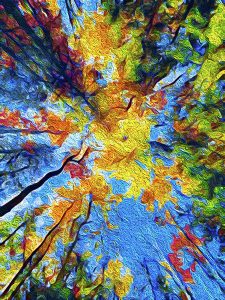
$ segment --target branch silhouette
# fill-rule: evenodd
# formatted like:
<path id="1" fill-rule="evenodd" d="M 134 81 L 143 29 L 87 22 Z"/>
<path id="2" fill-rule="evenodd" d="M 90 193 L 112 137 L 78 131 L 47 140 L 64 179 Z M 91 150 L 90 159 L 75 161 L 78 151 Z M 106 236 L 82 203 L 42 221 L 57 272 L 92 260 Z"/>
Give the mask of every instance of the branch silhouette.
<path id="1" fill-rule="evenodd" d="M 80 159 L 76 160 L 77 155 L 73 155 L 67 158 L 59 169 L 52 171 L 48 173 L 36 183 L 32 184 L 27 187 L 18 195 L 12 199 L 8 202 L 1 206 L 0 207 L 0 217 L 1 217 L 8 213 L 15 207 L 24 200 L 24 198 L 28 195 L 33 191 L 39 188 L 49 179 L 58 175 L 62 172 L 64 168 L 68 163 L 72 161 L 78 163 L 80 163 L 84 157 L 87 153 L 88 151 L 88 147 Z"/>

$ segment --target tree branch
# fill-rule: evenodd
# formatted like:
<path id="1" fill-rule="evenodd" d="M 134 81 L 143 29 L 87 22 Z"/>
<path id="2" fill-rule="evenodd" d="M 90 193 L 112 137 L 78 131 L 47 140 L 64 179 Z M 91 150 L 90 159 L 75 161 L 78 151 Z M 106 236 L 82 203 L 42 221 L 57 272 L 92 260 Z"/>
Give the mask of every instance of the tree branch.
<path id="1" fill-rule="evenodd" d="M 56 279 L 56 283 L 62 280 L 65 274 L 66 269 L 70 257 L 75 246 L 76 245 L 79 238 L 79 235 L 80 231 L 82 228 L 87 222 L 89 218 L 91 213 L 92 201 L 90 201 L 87 212 L 87 214 L 83 222 L 80 224 L 76 233 L 76 236 L 73 242 L 69 248 L 63 264 L 58 275 Z"/>
<path id="2" fill-rule="evenodd" d="M 50 230 L 41 243 L 31 254 L 25 261 L 24 263 L 17 273 L 13 278 L 7 287 L 6 287 L 1 296 L 5 296 L 9 291 L 12 286 L 16 281 L 21 274 L 22 276 L 22 274 L 28 265 L 32 263 L 33 257 L 34 259 L 34 264 L 30 266 L 30 267 L 27 273 L 21 281 L 8 299 L 12 299 L 18 291 L 21 286 L 29 275 L 30 275 L 32 271 L 39 263 L 43 258 L 47 252 L 49 248 L 57 230 L 60 224 L 69 210 L 70 210 L 73 205 L 72 203 L 67 210 L 64 212 L 58 223 Z M 44 246 L 45 248 L 45 243 L 47 243 L 45 251 L 43 251 L 44 253 L 41 251 Z M 37 255 L 36 259 L 35 260 L 34 256 Z M 39 254 L 39 249 L 41 252 L 41 254 Z"/>
<path id="3" fill-rule="evenodd" d="M 0 217 L 1 217 L 8 213 L 16 206 L 23 201 L 25 197 L 31 193 L 33 191 L 41 187 L 45 182 L 51 178 L 56 176 L 60 174 L 63 170 L 66 165 L 77 157 L 76 155 L 71 155 L 73 156 L 68 157 L 59 169 L 50 172 L 45 175 L 42 179 L 35 183 L 30 185 L 24 189 L 21 193 L 12 199 L 8 202 L 1 206 L 0 207 Z M 75 162 L 79 163 L 84 157 L 87 152 L 88 152 L 88 148 L 87 148 L 83 155 L 79 160 L 75 160 Z"/>
<path id="4" fill-rule="evenodd" d="M 0 242 L 0 246 L 2 246 L 14 235 L 16 235 L 14 234 L 28 222 L 25 221 L 23 222 L 10 234 L 2 241 Z"/>

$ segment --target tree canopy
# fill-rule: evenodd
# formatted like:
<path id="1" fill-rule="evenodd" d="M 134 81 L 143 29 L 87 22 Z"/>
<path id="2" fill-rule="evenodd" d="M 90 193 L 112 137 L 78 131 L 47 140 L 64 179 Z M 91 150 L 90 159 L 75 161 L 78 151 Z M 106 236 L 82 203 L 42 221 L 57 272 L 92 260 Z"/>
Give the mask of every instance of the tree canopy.
<path id="1" fill-rule="evenodd" d="M 225 211 L 225 170 L 224 166 L 225 144 L 224 66 L 225 62 L 225 16 L 224 1 L 218 0 L 105 0 L 0 0 L 0 275 L 1 299 L 223 299 L 224 289 Z"/>

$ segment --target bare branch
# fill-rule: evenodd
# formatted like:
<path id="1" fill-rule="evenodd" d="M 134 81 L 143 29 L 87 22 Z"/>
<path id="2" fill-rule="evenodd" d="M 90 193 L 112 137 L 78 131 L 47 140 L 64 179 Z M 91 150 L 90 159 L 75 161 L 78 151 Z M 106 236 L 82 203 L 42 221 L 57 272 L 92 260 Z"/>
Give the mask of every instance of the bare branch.
<path id="1" fill-rule="evenodd" d="M 11 237 L 15 235 L 16 232 L 26 224 L 26 221 L 25 221 L 21 223 L 12 233 L 8 235 L 6 239 L 4 239 L 1 243 L 0 241 L 0 246 L 3 246 Z"/>
<path id="2" fill-rule="evenodd" d="M 45 182 L 51 178 L 56 176 L 60 174 L 63 170 L 66 165 L 78 156 L 74 155 L 71 155 L 73 156 L 68 157 L 59 169 L 50 172 L 45 175 L 42 179 L 35 183 L 30 185 L 24 189 L 21 193 L 0 207 L 0 217 L 1 217 L 8 213 L 16 206 L 23 201 L 23 199 L 33 191 L 41 187 Z M 84 158 L 88 151 L 88 148 L 87 148 L 82 157 L 78 160 L 75 161 L 78 163 Z"/>
<path id="3" fill-rule="evenodd" d="M 23 273 L 27 266 L 32 263 L 33 258 L 34 260 L 34 264 L 30 266 L 30 267 L 27 273 L 21 281 L 8 299 L 13 299 L 13 298 L 16 294 L 21 286 L 29 275 L 30 275 L 32 271 L 40 262 L 43 258 L 47 252 L 51 244 L 51 243 L 55 236 L 56 231 L 57 231 L 60 224 L 64 218 L 67 213 L 73 205 L 73 202 L 66 210 L 63 214 L 58 223 L 50 230 L 41 243 L 30 255 L 25 261 L 24 263 L 17 273 L 3 292 L 1 296 L 5 296 L 9 291 L 12 286 L 16 281 Z M 40 254 L 39 255 L 39 250 L 42 250 L 41 249 L 46 246 L 44 253 Z M 34 258 L 35 254 L 38 257 Z"/>

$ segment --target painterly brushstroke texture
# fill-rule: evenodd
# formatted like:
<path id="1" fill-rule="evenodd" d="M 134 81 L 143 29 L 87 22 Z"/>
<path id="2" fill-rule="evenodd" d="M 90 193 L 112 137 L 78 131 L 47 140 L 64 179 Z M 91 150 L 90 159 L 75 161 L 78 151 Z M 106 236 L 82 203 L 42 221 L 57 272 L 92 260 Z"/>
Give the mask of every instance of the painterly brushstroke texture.
<path id="1" fill-rule="evenodd" d="M 224 100 L 225 52 L 224 48 L 225 30 L 225 9 L 223 0 L 144 0 L 138 1 L 91 0 L 0 0 L 0 299 L 174 299 L 224 299 L 225 285 L 225 159 L 225 109 Z"/>

